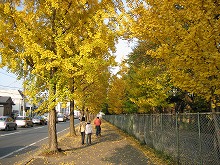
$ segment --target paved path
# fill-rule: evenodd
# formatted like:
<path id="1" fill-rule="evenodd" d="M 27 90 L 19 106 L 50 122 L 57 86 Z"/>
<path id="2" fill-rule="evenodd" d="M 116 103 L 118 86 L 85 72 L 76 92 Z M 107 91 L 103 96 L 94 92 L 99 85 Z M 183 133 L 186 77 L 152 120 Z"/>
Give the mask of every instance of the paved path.
<path id="1" fill-rule="evenodd" d="M 36 156 L 30 161 L 25 165 L 41 165 L 45 164 L 64 165 L 120 165 L 144 165 L 161 164 L 165 164 L 161 160 L 156 158 L 153 160 L 148 158 L 148 152 L 143 151 L 142 147 L 132 138 L 128 136 L 114 126 L 103 120 L 102 129 L 102 137 L 97 138 L 94 133 L 92 136 L 92 145 L 89 146 L 85 145 L 81 145 L 81 137 L 77 131 L 77 137 L 73 137 L 63 136 L 59 141 L 59 148 L 61 148 L 63 152 L 55 155 L 45 156 Z M 95 134 L 95 129 L 92 130 Z M 151 162 L 154 161 L 154 163 Z"/>

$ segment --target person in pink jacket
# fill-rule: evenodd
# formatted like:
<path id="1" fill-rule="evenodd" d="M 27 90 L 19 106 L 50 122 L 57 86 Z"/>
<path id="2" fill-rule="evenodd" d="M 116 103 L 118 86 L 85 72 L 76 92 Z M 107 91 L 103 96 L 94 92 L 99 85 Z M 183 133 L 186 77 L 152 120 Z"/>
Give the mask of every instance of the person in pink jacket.
<path id="1" fill-rule="evenodd" d="M 101 121 L 98 116 L 94 121 L 94 123 L 96 130 L 96 134 L 97 138 L 99 136 L 101 136 Z"/>

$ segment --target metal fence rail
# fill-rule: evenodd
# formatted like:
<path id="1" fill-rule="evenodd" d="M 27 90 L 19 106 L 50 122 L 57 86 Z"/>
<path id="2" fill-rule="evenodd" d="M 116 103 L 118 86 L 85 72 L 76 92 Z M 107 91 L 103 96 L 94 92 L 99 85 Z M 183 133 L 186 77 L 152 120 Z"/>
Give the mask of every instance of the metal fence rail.
<path id="1" fill-rule="evenodd" d="M 103 118 L 107 121 L 111 123 L 129 134 L 134 136 L 141 142 L 145 144 L 150 147 L 162 152 L 170 156 L 178 162 L 178 164 L 183 164 L 196 165 L 194 164 L 215 165 L 220 164 L 220 113 L 203 113 L 189 114 L 185 113 L 183 114 L 165 114 L 139 115 L 135 114 L 129 115 L 104 115 Z"/>

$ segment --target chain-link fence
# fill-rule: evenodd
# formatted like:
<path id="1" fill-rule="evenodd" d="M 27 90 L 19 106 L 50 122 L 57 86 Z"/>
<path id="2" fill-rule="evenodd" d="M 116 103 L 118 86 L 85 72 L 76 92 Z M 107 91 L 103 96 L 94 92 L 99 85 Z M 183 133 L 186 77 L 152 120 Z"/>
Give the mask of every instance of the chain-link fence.
<path id="1" fill-rule="evenodd" d="M 196 165 L 194 164 L 215 165 L 220 164 L 220 113 L 205 113 L 189 114 L 186 113 L 182 114 L 163 114 L 141 115 L 106 115 L 102 117 L 109 122 L 131 135 L 133 135 L 141 142 L 145 144 L 150 147 L 162 152 L 170 156 L 180 164 L 189 164 Z"/>

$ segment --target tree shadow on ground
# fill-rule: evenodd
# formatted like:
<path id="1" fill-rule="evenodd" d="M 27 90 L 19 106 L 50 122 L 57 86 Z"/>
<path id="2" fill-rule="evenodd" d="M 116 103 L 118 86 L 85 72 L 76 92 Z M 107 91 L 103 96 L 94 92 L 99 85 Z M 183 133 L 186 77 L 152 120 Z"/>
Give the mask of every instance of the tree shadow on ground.
<path id="1" fill-rule="evenodd" d="M 96 137 L 95 133 L 93 133 L 92 138 L 92 144 L 90 145 L 81 145 L 81 137 L 80 135 L 75 137 L 74 138 L 76 139 L 71 139 L 73 138 L 69 137 L 69 143 L 70 141 L 74 142 L 73 141 L 75 142 L 71 145 L 72 144 L 65 144 L 69 146 L 67 148 L 62 146 L 61 147 L 63 152 L 68 151 L 70 151 L 82 149 L 84 148 L 93 146 L 99 143 L 102 143 L 110 141 L 118 141 L 122 139 L 122 137 L 116 132 L 115 131 L 112 127 L 107 128 L 109 129 L 104 128 L 102 131 L 102 133 L 101 137 Z"/>
<path id="2" fill-rule="evenodd" d="M 130 145 L 126 145 L 125 147 L 121 148 L 116 148 L 114 154 L 108 157 L 102 158 L 103 161 L 106 161 L 106 164 L 110 164 L 131 165 L 145 165 L 149 164 L 148 160 L 144 154 Z"/>
<path id="3" fill-rule="evenodd" d="M 122 139 L 123 138 L 116 133 L 107 133 L 109 134 L 105 134 L 100 137 L 96 137 L 96 135 L 93 135 L 92 142 L 92 144 L 90 145 L 83 145 L 79 144 L 81 143 L 81 137 L 77 137 L 77 140 L 73 141 L 78 144 L 69 145 L 69 148 L 65 149 L 63 149 L 65 148 L 61 146 L 63 152 L 68 151 L 70 151 L 82 149 L 87 147 L 91 147 L 97 144 L 102 143 L 109 141 L 118 141 Z"/>

